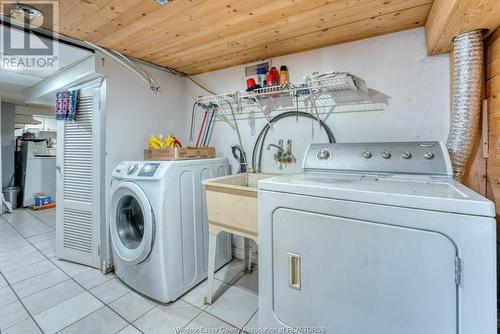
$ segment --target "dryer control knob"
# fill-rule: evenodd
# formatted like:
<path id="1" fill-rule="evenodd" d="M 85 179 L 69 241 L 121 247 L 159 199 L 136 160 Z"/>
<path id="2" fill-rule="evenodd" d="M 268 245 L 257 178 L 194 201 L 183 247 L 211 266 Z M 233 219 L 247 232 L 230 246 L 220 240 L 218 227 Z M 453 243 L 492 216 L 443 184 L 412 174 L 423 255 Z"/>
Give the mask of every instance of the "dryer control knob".
<path id="1" fill-rule="evenodd" d="M 331 151 L 328 149 L 321 149 L 317 154 L 317 159 L 320 160 L 329 160 L 331 157 Z"/>
<path id="2" fill-rule="evenodd" d="M 406 151 L 405 150 L 402 154 L 402 158 L 405 159 L 411 159 L 412 155 L 410 152 Z"/>
<path id="3" fill-rule="evenodd" d="M 134 173 L 137 169 L 138 168 L 138 164 L 133 164 L 129 166 L 127 170 L 127 174 L 130 175 Z"/>
<path id="4" fill-rule="evenodd" d="M 434 154 L 431 152 L 425 152 L 424 154 L 424 158 L 429 160 L 434 158 Z"/>
<path id="5" fill-rule="evenodd" d="M 391 157 L 391 153 L 387 151 L 385 151 L 381 153 L 382 158 L 386 159 L 390 159 Z"/>
<path id="6" fill-rule="evenodd" d="M 369 151 L 367 151 L 363 153 L 363 157 L 366 159 L 370 159 L 372 157 L 372 153 Z"/>

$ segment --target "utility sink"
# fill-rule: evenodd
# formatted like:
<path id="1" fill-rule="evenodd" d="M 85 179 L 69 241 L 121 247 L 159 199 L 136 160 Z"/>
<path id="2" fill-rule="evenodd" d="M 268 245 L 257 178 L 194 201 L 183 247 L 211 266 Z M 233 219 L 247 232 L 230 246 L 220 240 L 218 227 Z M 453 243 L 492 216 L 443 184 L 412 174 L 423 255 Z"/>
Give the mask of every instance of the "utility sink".
<path id="1" fill-rule="evenodd" d="M 209 226 L 210 233 L 218 234 L 221 231 L 233 233 L 257 240 L 258 236 L 258 191 L 257 186 L 259 180 L 273 177 L 275 175 L 267 174 L 259 174 L 245 173 L 234 175 L 221 177 L 213 179 L 209 179 L 202 182 L 206 190 L 206 196 Z"/>

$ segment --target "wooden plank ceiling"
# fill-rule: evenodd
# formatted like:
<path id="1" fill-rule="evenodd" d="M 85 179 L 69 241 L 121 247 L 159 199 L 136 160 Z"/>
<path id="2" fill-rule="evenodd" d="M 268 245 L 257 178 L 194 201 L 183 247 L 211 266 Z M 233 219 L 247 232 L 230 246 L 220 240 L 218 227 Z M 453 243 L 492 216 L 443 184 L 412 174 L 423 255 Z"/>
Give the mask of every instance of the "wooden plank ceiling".
<path id="1" fill-rule="evenodd" d="M 492 33 L 500 24 L 500 0 L 435 0 L 426 23 L 426 41 L 428 53 L 432 55 L 441 53 L 448 52 L 452 49 L 452 42 L 454 37 L 464 32 L 477 29 L 482 29 L 485 35 Z"/>
<path id="2" fill-rule="evenodd" d="M 190 74 L 196 74 L 282 55 L 304 51 L 379 35 L 423 26 L 429 13 L 433 0 L 220 0 L 174 0 L 162 7 L 152 0 L 64 0 L 60 2 L 60 32 L 69 36 L 89 41 L 140 59 L 160 65 L 174 68 Z"/>

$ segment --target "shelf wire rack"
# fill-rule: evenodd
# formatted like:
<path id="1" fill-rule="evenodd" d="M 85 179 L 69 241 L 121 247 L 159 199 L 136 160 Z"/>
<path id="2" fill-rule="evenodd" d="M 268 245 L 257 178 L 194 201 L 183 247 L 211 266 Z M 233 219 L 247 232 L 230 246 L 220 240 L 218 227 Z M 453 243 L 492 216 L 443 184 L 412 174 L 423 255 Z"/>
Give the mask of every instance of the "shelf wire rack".
<path id="1" fill-rule="evenodd" d="M 325 121 L 331 113 L 363 112 L 383 110 L 388 103 L 389 97 L 375 90 L 367 88 L 363 80 L 348 73 L 331 72 L 324 74 L 314 74 L 307 77 L 304 83 L 298 84 L 289 84 L 282 86 L 274 86 L 255 89 L 251 91 L 240 91 L 233 93 L 198 97 L 197 101 L 204 109 L 215 108 L 218 121 L 224 121 L 234 127 L 234 120 L 252 120 L 264 118 L 268 120 L 280 113 L 292 111 L 302 111 L 309 112 Z"/>

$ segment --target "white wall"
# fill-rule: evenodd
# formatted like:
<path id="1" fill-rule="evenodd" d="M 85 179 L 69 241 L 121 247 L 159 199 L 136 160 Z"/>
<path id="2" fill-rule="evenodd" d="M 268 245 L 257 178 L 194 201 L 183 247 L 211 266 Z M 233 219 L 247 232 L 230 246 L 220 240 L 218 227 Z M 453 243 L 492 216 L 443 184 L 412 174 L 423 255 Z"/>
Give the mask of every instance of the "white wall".
<path id="1" fill-rule="evenodd" d="M 147 147 L 148 139 L 151 134 L 164 134 L 171 133 L 181 138 L 186 137 L 187 132 L 186 125 L 188 121 L 184 97 L 184 79 L 167 73 L 150 66 L 141 66 L 160 84 L 160 92 L 156 94 L 151 91 L 147 85 L 132 73 L 111 59 L 107 59 L 102 63 L 102 55 L 96 55 L 96 72 L 104 75 L 107 81 L 106 98 L 106 173 L 108 182 L 112 171 L 121 161 L 130 160 L 143 160 L 143 150 Z"/>
<path id="2" fill-rule="evenodd" d="M 2 110 L 2 104 L 3 106 L 2 99 L 2 94 L 0 91 L 0 127 L 1 129 L 2 121 L 2 116 L 1 118 Z M 0 161 L 0 179 L 4 178 L 3 177 L 2 164 Z M 0 214 L 3 214 L 4 210 L 3 209 L 3 201 L 0 206 Z M 2 147 L 2 143 L 1 134 L 0 137 L 0 147 Z M 3 198 L 3 193 L 1 198 L 0 196 L 0 200 L 4 199 Z M 1 153 L 0 155 L 0 160 L 1 158 Z"/>
<path id="3" fill-rule="evenodd" d="M 302 82 L 304 76 L 316 71 L 325 72 L 334 70 L 350 72 L 364 79 L 369 87 L 390 96 L 389 104 L 383 111 L 332 114 L 326 123 L 333 131 L 338 142 L 437 140 L 446 140 L 448 132 L 450 109 L 449 55 L 428 57 L 426 53 L 424 29 L 415 29 L 321 49 L 272 59 L 272 66 L 287 65 L 291 82 Z M 328 139 L 315 125 L 313 133 L 312 121 L 301 119 L 298 123 L 294 118 L 283 120 L 276 124 L 274 132 L 269 133 L 266 143 L 276 143 L 280 138 L 293 140 L 298 163 L 281 171 L 272 159 L 273 151 L 264 151 L 263 172 L 296 172 L 300 170 L 300 164 L 307 144 L 311 142 L 324 142 Z M 244 66 L 236 66 L 230 68 L 195 76 L 195 80 L 217 93 L 234 92 L 245 88 Z M 216 146 L 218 155 L 228 157 L 235 169 L 237 165 L 230 152 L 230 146 L 237 143 L 236 137 L 231 129 L 224 123 L 218 122 L 215 126 L 211 144 Z M 239 125 L 248 159 L 250 159 L 256 136 L 251 136 L 248 121 L 240 121 Z M 187 89 L 196 96 L 209 94 L 188 81 Z M 258 119 L 256 129 L 257 135 L 266 122 Z M 241 249 L 243 245 L 241 239 L 236 238 L 236 247 Z M 189 106 L 193 104 L 193 99 L 188 97 Z"/>
<path id="4" fill-rule="evenodd" d="M 188 121 L 185 103 L 185 97 L 184 79 L 170 74 L 151 66 L 140 66 L 157 81 L 160 86 L 160 92 L 156 94 L 152 92 L 148 86 L 135 75 L 111 59 L 104 57 L 103 63 L 103 55 L 98 53 L 96 57 L 96 72 L 106 76 L 106 91 L 105 170 L 105 199 L 106 214 L 109 207 L 111 174 L 114 168 L 122 161 L 143 160 L 143 151 L 147 146 L 150 134 L 165 134 L 169 133 L 184 138 L 187 134 L 186 125 Z"/>
<path id="5" fill-rule="evenodd" d="M 14 134 L 15 130 L 15 105 L 10 103 L 2 103 L 1 110 L 1 160 L 2 169 L 1 167 L 2 175 L 2 187 L 8 187 L 13 180 L 12 176 L 14 175 L 15 165 L 15 138 Z"/>
<path id="6" fill-rule="evenodd" d="M 338 142 L 365 141 L 445 140 L 448 132 L 450 103 L 449 60 L 448 55 L 430 57 L 426 56 L 424 29 L 416 29 L 301 53 L 271 59 L 273 66 L 287 65 L 291 82 L 302 82 L 304 76 L 316 71 L 325 72 L 334 70 L 350 72 L 364 79 L 369 87 L 390 96 L 389 105 L 382 111 L 332 114 L 326 123 L 331 127 Z M 277 124 L 274 133 L 269 133 L 267 142 L 277 142 L 279 138 L 293 139 L 298 163 L 301 160 L 306 144 L 312 141 L 325 141 L 327 137 L 316 128 L 312 137 L 311 120 L 302 120 L 297 124 L 295 119 L 289 119 Z M 230 68 L 195 76 L 195 80 L 218 93 L 238 91 L 245 88 L 244 66 L 236 66 Z M 220 154 L 231 158 L 229 145 L 236 144 L 236 138 L 231 129 L 223 123 L 219 122 L 215 126 L 212 141 Z M 256 136 L 251 136 L 248 123 L 241 120 L 240 126 L 247 155 L 250 155 Z M 269 172 L 278 172 L 277 166 L 272 159 L 272 152 L 265 151 L 263 170 Z M 208 94 L 188 81 L 188 88 L 195 96 Z M 285 172 L 301 170 L 299 163 L 292 168 L 288 168 Z M 261 120 L 256 126 L 257 134 L 265 124 Z M 194 101 L 188 97 L 190 107 Z"/>

